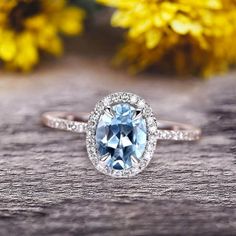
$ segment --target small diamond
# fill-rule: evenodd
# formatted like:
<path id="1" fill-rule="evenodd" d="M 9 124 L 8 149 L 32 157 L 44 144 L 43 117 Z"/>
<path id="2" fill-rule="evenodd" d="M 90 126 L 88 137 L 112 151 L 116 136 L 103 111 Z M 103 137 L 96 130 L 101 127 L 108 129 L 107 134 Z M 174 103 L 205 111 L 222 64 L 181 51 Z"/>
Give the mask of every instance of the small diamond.
<path id="1" fill-rule="evenodd" d="M 147 116 L 151 114 L 152 113 L 152 109 L 148 106 L 147 105 L 144 109 L 145 116 L 146 114 Z"/>
<path id="2" fill-rule="evenodd" d="M 76 124 L 73 122 L 72 122 L 68 124 L 68 129 L 73 130 L 71 131 L 75 131 L 77 128 Z"/>
<path id="3" fill-rule="evenodd" d="M 117 102 L 118 102 L 120 98 L 120 94 L 118 92 L 117 94 L 113 94 L 112 97 L 112 101 L 116 103 Z"/>
<path id="4" fill-rule="evenodd" d="M 154 125 L 150 127 L 149 126 L 149 130 L 151 133 L 155 133 L 157 131 L 157 127 Z"/>
<path id="5" fill-rule="evenodd" d="M 116 177 L 121 177 L 122 176 L 122 172 L 120 171 L 113 171 L 113 175 Z"/>
<path id="6" fill-rule="evenodd" d="M 140 166 L 139 169 L 144 169 L 147 165 L 147 161 L 145 160 L 143 160 L 141 164 L 140 162 Z"/>
<path id="7" fill-rule="evenodd" d="M 108 97 L 107 96 L 104 100 L 104 105 L 107 106 L 108 106 L 110 102 L 110 98 Z"/>
<path id="8" fill-rule="evenodd" d="M 151 144 L 155 145 L 157 140 L 157 139 L 156 135 L 150 135 L 149 138 L 150 144 Z"/>
<path id="9" fill-rule="evenodd" d="M 99 118 L 99 113 L 97 112 L 92 112 L 90 118 L 89 119 L 89 123 L 88 121 L 89 126 L 94 127 L 95 126 L 97 121 Z"/>
<path id="10" fill-rule="evenodd" d="M 79 125 L 77 128 L 78 132 L 81 133 L 82 133 L 84 129 L 83 125 Z"/>
<path id="11" fill-rule="evenodd" d="M 66 122 L 62 121 L 61 123 L 60 121 L 59 128 L 62 129 L 66 129 L 67 125 Z"/>
<path id="12" fill-rule="evenodd" d="M 88 122 L 88 125 L 91 127 L 95 127 L 96 125 L 95 121 L 91 120 Z"/>
<path id="13" fill-rule="evenodd" d="M 153 125 L 155 121 L 153 117 L 152 118 L 151 116 L 147 118 L 147 121 L 149 125 Z"/>
<path id="14" fill-rule="evenodd" d="M 124 95 L 123 93 L 122 100 L 125 102 L 127 102 L 129 99 L 130 98 L 128 94 L 126 92 Z"/>
<path id="15" fill-rule="evenodd" d="M 148 152 L 152 152 L 150 151 L 154 150 L 156 143 L 156 141 L 154 140 L 150 140 L 150 141 L 147 146 L 146 149 Z"/>
<path id="16" fill-rule="evenodd" d="M 137 106 L 140 108 L 144 108 L 145 104 L 145 101 L 142 99 L 141 98 L 138 102 Z"/>
<path id="17" fill-rule="evenodd" d="M 54 127 L 56 128 L 60 128 L 59 127 L 60 122 L 59 121 L 55 121 L 54 123 Z"/>
<path id="18" fill-rule="evenodd" d="M 130 100 L 131 104 L 136 104 L 138 100 L 138 97 L 135 95 L 131 95 Z"/>
<path id="19" fill-rule="evenodd" d="M 102 101 L 101 101 L 96 105 L 95 110 L 97 111 L 101 111 L 104 107 L 104 105 Z"/>

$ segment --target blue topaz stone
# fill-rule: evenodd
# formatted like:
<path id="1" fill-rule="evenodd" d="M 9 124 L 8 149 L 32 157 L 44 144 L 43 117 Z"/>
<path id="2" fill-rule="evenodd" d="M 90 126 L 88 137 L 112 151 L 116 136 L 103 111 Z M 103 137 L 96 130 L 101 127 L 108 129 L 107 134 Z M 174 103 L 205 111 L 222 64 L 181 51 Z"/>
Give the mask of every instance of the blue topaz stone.
<path id="1" fill-rule="evenodd" d="M 100 160 L 104 163 L 104 165 L 110 169 L 117 170 L 122 170 L 129 169 L 139 163 L 143 156 L 145 149 L 147 141 L 147 126 L 146 121 L 142 114 L 140 110 L 133 106 L 128 103 L 123 102 L 106 107 L 100 117 L 97 124 L 95 138 L 96 143 L 96 147 L 98 151 Z"/>
<path id="2" fill-rule="evenodd" d="M 134 176 L 144 170 L 151 160 L 155 150 L 157 139 L 157 134 L 156 130 L 157 126 L 157 121 L 150 107 L 143 98 L 135 94 L 124 92 L 116 92 L 105 97 L 96 104 L 94 109 L 90 114 L 86 129 L 86 145 L 89 158 L 97 170 L 102 173 L 114 177 L 129 177 Z"/>

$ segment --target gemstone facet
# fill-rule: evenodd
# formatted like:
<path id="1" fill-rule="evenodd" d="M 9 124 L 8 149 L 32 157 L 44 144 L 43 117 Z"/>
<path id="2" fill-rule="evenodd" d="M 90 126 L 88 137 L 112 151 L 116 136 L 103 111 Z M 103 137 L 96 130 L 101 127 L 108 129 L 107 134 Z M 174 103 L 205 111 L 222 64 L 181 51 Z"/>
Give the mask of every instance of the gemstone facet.
<path id="1" fill-rule="evenodd" d="M 141 160 L 146 147 L 147 139 L 147 128 L 146 121 L 141 112 L 141 111 L 128 103 L 119 103 L 109 107 L 109 106 L 105 108 L 103 113 L 100 117 L 97 125 L 95 138 L 96 142 L 96 147 L 100 156 L 100 160 L 109 168 L 115 170 L 123 170 L 131 168 Z"/>

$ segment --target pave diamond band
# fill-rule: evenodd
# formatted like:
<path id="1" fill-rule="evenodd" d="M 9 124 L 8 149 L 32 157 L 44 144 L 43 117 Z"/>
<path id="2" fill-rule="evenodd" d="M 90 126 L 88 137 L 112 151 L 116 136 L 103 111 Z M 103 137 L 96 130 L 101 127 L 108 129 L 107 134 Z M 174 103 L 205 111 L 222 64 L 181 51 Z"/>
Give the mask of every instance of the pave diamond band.
<path id="1" fill-rule="evenodd" d="M 65 112 L 47 112 L 43 114 L 42 118 L 44 125 L 52 128 L 79 133 L 86 133 L 87 129 L 87 124 L 89 113 L 76 114 Z M 201 130 L 191 125 L 169 121 L 159 120 L 157 123 L 157 140 L 164 140 L 187 141 L 194 141 L 199 139 L 201 135 Z"/>
<path id="2" fill-rule="evenodd" d="M 42 120 L 45 125 L 52 128 L 64 130 L 79 133 L 86 133 L 87 127 L 87 123 L 85 119 L 84 119 L 87 115 L 87 119 L 88 121 L 89 112 L 88 114 L 84 114 L 84 113 L 76 115 L 71 113 L 63 112 L 47 112 L 42 115 Z"/>
<path id="3" fill-rule="evenodd" d="M 42 121 L 44 125 L 53 128 L 86 134 L 86 145 L 89 158 L 97 170 L 107 175 L 114 177 L 126 177 L 133 176 L 142 171 L 149 163 L 154 153 L 158 139 L 159 140 L 193 141 L 199 139 L 201 134 L 201 130 L 193 126 L 179 123 L 157 120 L 150 107 L 145 100 L 135 94 L 123 92 L 118 92 L 105 97 L 95 105 L 95 109 L 90 113 L 80 113 L 77 115 L 65 112 L 47 112 L 42 115 Z"/>

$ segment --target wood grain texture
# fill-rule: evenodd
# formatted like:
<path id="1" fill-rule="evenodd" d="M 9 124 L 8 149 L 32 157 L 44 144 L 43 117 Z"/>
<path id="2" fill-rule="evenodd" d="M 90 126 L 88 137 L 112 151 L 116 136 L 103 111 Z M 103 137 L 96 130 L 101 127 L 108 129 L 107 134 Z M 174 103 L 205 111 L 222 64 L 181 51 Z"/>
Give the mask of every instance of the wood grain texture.
<path id="1" fill-rule="evenodd" d="M 105 29 L 94 44 L 94 31 L 89 32 L 83 39 L 79 40 L 76 50 L 68 48 L 68 55 L 56 62 L 49 60 L 38 68 L 33 74 L 21 76 L 0 72 L 0 235 L 101 235 L 105 236 L 116 235 L 235 235 L 236 231 L 236 87 L 236 72 L 207 81 L 178 79 L 153 74 L 143 74 L 133 77 L 121 70 L 114 70 L 108 65 L 116 40 L 116 32 L 108 37 Z M 111 178 L 98 173 L 87 158 L 84 137 L 76 134 L 52 130 L 41 125 L 40 114 L 49 110 L 82 111 L 90 111 L 98 99 L 113 91 L 131 91 L 144 97 L 151 105 L 159 118 L 191 123 L 203 127 L 203 138 L 196 143 L 159 142 L 152 162 L 144 172 L 128 180 Z"/>

